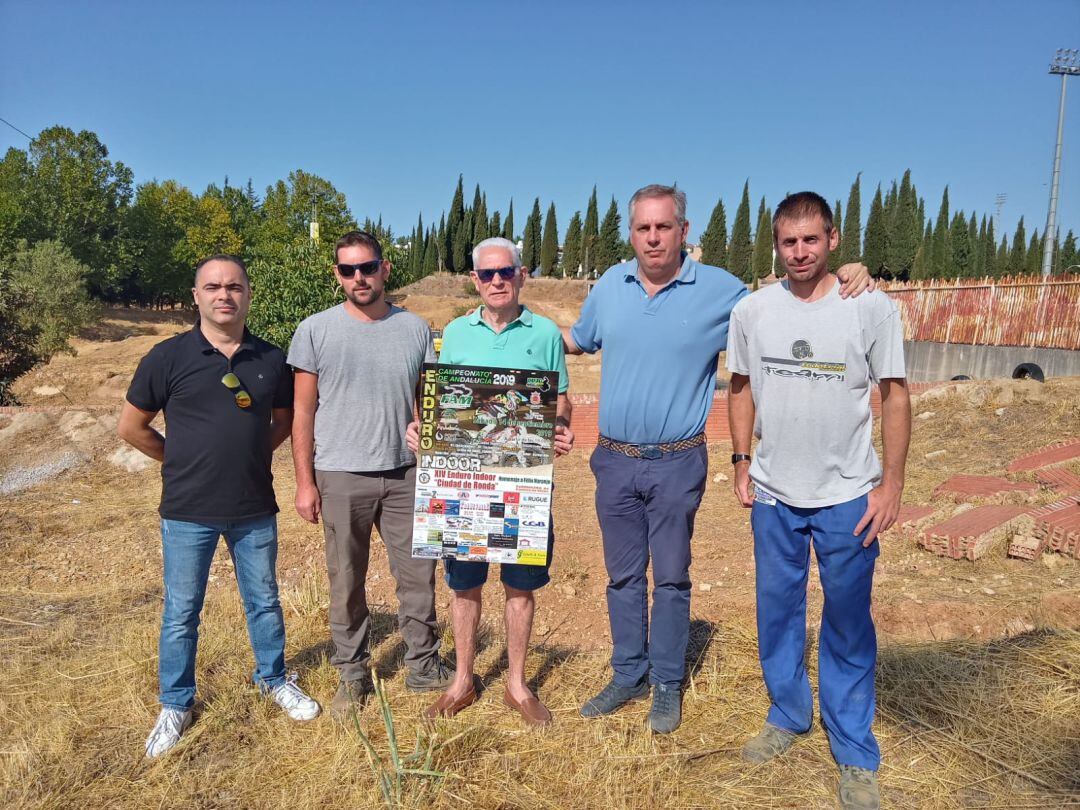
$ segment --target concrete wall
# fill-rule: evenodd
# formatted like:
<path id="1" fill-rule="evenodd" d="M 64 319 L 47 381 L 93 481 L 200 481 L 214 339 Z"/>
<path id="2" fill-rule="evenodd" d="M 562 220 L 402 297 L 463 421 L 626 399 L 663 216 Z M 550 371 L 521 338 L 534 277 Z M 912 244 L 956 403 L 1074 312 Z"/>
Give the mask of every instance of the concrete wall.
<path id="1" fill-rule="evenodd" d="M 951 344 L 925 341 L 904 341 L 908 379 L 914 382 L 952 379 L 955 375 L 967 375 L 974 379 L 997 377 L 1012 377 L 1013 371 L 1020 363 L 1035 363 L 1041 367 L 1046 377 L 1061 376 L 1080 376 L 1080 350 Z"/>

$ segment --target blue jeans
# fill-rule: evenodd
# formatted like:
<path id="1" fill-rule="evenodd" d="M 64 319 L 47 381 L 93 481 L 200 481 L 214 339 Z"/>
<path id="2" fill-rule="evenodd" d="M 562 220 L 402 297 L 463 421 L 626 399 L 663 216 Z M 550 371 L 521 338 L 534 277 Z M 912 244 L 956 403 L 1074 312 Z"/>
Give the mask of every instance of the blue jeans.
<path id="1" fill-rule="evenodd" d="M 689 634 L 691 590 L 691 542 L 695 517 L 705 488 L 708 459 L 705 445 L 650 459 L 628 457 L 602 447 L 595 448 L 589 462 L 596 479 L 596 510 L 602 534 L 605 563 L 609 578 L 607 599 L 613 644 L 612 664 L 614 683 L 630 688 L 646 681 L 680 689 L 685 673 L 685 658 Z M 647 571 L 651 562 L 653 573 L 653 602 L 650 622 Z"/>
<path id="2" fill-rule="evenodd" d="M 212 560 L 220 536 L 224 536 L 233 561 L 246 616 L 248 631 L 256 662 L 253 678 L 262 690 L 268 690 L 285 681 L 284 652 L 285 632 L 276 579 L 277 535 L 276 515 L 270 515 L 245 521 L 207 524 L 161 519 L 164 567 L 164 603 L 159 648 L 159 700 L 162 705 L 185 710 L 193 706 L 195 691 L 195 665 L 199 623 Z"/>
<path id="3" fill-rule="evenodd" d="M 879 748 L 871 729 L 875 708 L 876 635 L 871 615 L 871 592 L 875 561 L 881 550 L 876 541 L 865 549 L 862 544 L 867 532 L 854 536 L 853 531 L 866 509 L 867 495 L 828 507 L 802 508 L 757 500 L 750 514 L 754 537 L 759 655 L 765 682 L 771 701 L 767 722 L 796 734 L 810 730 L 814 703 L 804 663 L 806 639 L 806 593 L 811 541 L 816 555 L 824 598 L 819 644 L 819 698 L 823 723 L 836 762 L 877 771 L 880 761 Z"/>

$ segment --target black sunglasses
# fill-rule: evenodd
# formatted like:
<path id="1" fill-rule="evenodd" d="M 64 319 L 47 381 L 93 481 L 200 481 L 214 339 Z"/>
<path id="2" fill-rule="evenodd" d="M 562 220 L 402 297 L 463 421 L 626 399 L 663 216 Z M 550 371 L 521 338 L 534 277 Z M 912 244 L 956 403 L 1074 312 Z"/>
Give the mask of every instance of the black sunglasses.
<path id="1" fill-rule="evenodd" d="M 517 274 L 517 268 L 512 266 L 498 268 L 479 270 L 475 271 L 480 281 L 484 283 L 490 283 L 497 273 L 502 280 L 511 281 Z"/>
<path id="2" fill-rule="evenodd" d="M 382 260 L 377 259 L 366 262 L 355 264 L 347 264 L 339 263 L 336 265 L 339 273 L 343 278 L 352 278 L 358 270 L 363 276 L 372 276 L 379 272 L 381 268 Z"/>

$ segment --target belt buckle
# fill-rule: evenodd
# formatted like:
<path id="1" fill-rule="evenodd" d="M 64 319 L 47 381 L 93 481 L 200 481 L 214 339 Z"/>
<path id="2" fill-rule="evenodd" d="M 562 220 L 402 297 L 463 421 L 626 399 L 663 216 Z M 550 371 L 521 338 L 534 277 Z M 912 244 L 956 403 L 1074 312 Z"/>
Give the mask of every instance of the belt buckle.
<path id="1" fill-rule="evenodd" d="M 645 459 L 659 459 L 663 455 L 658 445 L 641 445 L 639 449 L 639 457 Z"/>

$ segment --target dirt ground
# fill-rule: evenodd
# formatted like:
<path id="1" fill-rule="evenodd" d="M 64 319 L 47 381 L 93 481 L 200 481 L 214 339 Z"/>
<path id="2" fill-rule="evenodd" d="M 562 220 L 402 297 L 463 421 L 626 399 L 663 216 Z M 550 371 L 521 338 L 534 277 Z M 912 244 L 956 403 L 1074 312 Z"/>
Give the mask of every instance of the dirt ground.
<path id="1" fill-rule="evenodd" d="M 160 593 L 160 546 L 156 510 L 161 485 L 158 468 L 124 449 L 114 435 L 116 414 L 136 363 L 154 343 L 187 327 L 184 314 L 110 310 L 100 325 L 74 342 L 77 356 L 60 356 L 17 382 L 14 391 L 28 408 L 0 411 L 0 643 L 34 656 L 38 629 L 86 611 L 138 640 L 144 660 L 117 664 L 135 669 L 137 698 L 150 707 L 153 693 L 152 635 Z M 884 537 L 875 582 L 875 612 L 882 648 L 898 654 L 910 643 L 937 642 L 990 644 L 1029 633 L 1071 633 L 1080 628 L 1080 563 L 1049 553 L 1036 563 L 1007 559 L 1002 547 L 976 563 L 940 559 L 917 547 L 911 535 L 895 530 Z M 954 510 L 957 506 L 932 500 L 934 487 L 958 473 L 1003 475 L 1011 458 L 1056 441 L 1080 435 L 1080 378 L 1045 383 L 975 383 L 917 397 L 905 501 Z M 533 638 L 539 649 L 562 650 L 564 657 L 583 655 L 600 668 L 611 638 L 604 606 L 606 579 L 593 504 L 594 486 L 585 450 L 557 462 L 554 512 L 558 536 L 550 586 L 539 597 Z M 737 506 L 730 489 L 729 445 L 710 446 L 710 482 L 697 518 L 694 545 L 692 613 L 696 627 L 753 644 L 754 582 L 748 512 Z M 287 442 L 274 456 L 274 471 L 280 507 L 280 581 L 298 623 L 309 636 L 325 635 L 326 579 L 321 528 L 302 522 L 292 507 L 294 481 Z M 403 305 L 440 326 L 474 301 L 458 279 L 438 278 L 401 292 Z M 567 326 L 580 307 L 580 282 L 538 281 L 527 286 L 529 306 Z M 384 549 L 374 543 L 368 598 L 388 633 L 396 604 Z M 212 568 L 209 605 L 236 607 L 231 562 L 222 547 Z M 74 624 L 63 639 L 49 637 L 53 659 L 72 664 L 68 677 L 79 677 L 80 642 Z M 599 358 L 572 358 L 571 373 L 576 393 L 595 392 L 599 386 Z M 18 737 L 26 731 L 0 725 L 0 754 L 30 749 Z M 923 805 L 916 790 L 902 806 L 991 806 L 940 797 Z M 821 591 L 813 574 L 807 621 L 816 628 L 820 617 Z M 501 600 L 496 583 L 484 589 L 488 615 L 495 617 Z M 5 773 L 9 779 L 25 778 L 31 765 L 16 756 Z M 8 659 L 25 688 L 32 669 L 27 661 Z M 447 617 L 448 593 L 440 578 L 438 591 L 440 617 Z M 708 806 L 707 800 L 670 798 L 669 806 Z M 28 805 L 64 806 L 63 799 L 39 796 Z M 1026 498 L 1031 505 L 1053 501 L 1053 493 L 1039 492 Z M 621 793 L 611 806 L 648 806 Z M 1075 669 L 1062 678 L 1074 696 L 1079 684 Z M 816 792 L 814 799 L 783 806 L 829 806 Z M 319 683 L 324 701 L 333 690 L 326 672 Z M 199 660 L 213 667 L 216 653 L 202 649 Z M 560 806 L 540 800 L 522 806 Z M 199 806 L 224 806 L 210 798 Z M 498 622 L 486 631 L 498 638 Z"/>

